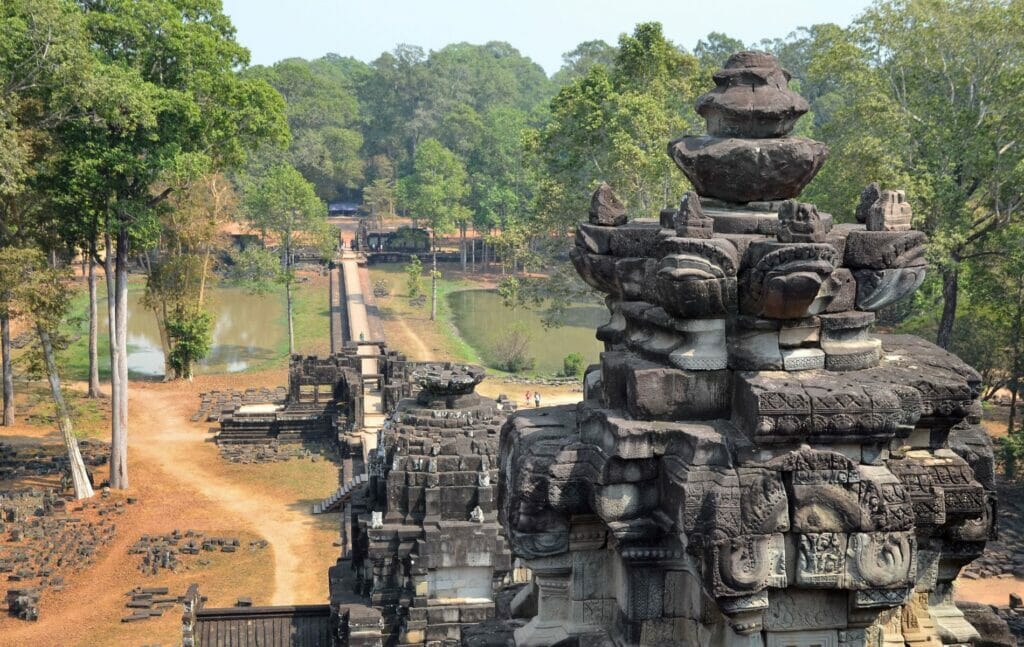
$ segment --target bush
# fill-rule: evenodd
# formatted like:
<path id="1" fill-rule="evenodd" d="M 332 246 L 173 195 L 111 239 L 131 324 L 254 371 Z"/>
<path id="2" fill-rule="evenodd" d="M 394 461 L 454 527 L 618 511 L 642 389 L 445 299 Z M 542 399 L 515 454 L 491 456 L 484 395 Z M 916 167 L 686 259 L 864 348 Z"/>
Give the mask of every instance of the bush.
<path id="1" fill-rule="evenodd" d="M 170 363 L 179 378 L 192 379 L 193 364 L 202 359 L 210 352 L 212 342 L 213 317 L 208 311 L 199 310 L 190 312 L 180 311 L 173 314 L 166 322 L 167 333 L 171 343 L 171 350 L 169 356 Z"/>
<path id="2" fill-rule="evenodd" d="M 1019 480 L 1019 466 L 1024 456 L 1024 434 L 1018 433 L 1012 433 L 1004 437 L 994 439 L 994 450 L 996 461 L 1004 470 L 1004 480 L 1013 482 Z"/>
<path id="3" fill-rule="evenodd" d="M 403 268 L 407 276 L 406 283 L 407 291 L 409 299 L 414 299 L 422 294 L 421 279 L 423 273 L 423 267 L 419 258 L 415 255 L 411 257 L 410 262 Z"/>
<path id="4" fill-rule="evenodd" d="M 584 361 L 582 356 L 578 353 L 573 352 L 567 355 L 563 360 L 563 375 L 566 377 L 581 377 L 584 369 Z"/>
<path id="5" fill-rule="evenodd" d="M 514 373 L 531 370 L 534 366 L 535 362 L 534 358 L 529 355 L 529 346 L 531 339 L 529 331 L 523 325 L 512 325 L 505 336 L 495 345 L 493 353 L 496 367 L 502 370 Z"/>

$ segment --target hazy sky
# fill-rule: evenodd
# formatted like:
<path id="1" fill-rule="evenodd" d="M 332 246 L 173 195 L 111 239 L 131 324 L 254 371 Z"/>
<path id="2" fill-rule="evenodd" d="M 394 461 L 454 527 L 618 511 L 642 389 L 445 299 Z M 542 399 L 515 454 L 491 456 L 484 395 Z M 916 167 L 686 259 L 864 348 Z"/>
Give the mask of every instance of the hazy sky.
<path id="1" fill-rule="evenodd" d="M 798 27 L 827 22 L 846 25 L 870 3 L 861 0 L 641 0 L 224 0 L 224 9 L 237 28 L 239 41 L 251 50 L 253 64 L 269 64 L 288 57 L 316 58 L 330 51 L 369 62 L 399 43 L 419 45 L 430 51 L 454 42 L 484 43 L 493 40 L 506 41 L 543 66 L 550 75 L 561 66 L 561 55 L 584 40 L 603 39 L 614 45 L 619 33 L 631 31 L 635 23 L 653 20 L 662 21 L 668 38 L 690 49 L 710 31 L 719 31 L 749 43 L 765 37 L 783 37 Z"/>

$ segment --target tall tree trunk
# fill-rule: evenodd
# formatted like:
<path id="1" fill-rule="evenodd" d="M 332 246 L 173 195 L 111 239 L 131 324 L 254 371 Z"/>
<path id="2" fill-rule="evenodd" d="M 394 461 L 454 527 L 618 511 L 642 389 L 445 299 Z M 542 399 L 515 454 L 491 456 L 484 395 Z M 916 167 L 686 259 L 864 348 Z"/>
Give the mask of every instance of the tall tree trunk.
<path id="1" fill-rule="evenodd" d="M 943 309 L 938 329 L 936 342 L 938 346 L 947 349 L 951 343 L 956 314 L 958 295 L 958 268 L 954 266 L 943 271 L 942 275 L 943 283 L 942 287 Z"/>
<path id="2" fill-rule="evenodd" d="M 1009 386 L 1011 393 L 1011 398 L 1007 429 L 1008 434 L 1015 433 L 1016 411 L 1019 397 L 1020 377 L 1022 369 L 1021 346 L 1021 337 L 1024 326 L 1024 277 L 1018 277 L 1016 303 L 1013 326 L 1012 361 L 1012 371 Z"/>
<path id="3" fill-rule="evenodd" d="M 433 253 L 432 261 L 431 282 L 431 308 L 430 321 L 436 320 L 437 283 L 437 278 L 438 274 L 437 270 L 436 249 Z"/>
<path id="4" fill-rule="evenodd" d="M 165 372 L 164 381 L 170 381 L 179 377 L 174 368 L 171 361 L 171 341 L 167 329 L 167 322 L 166 303 L 161 302 L 159 311 L 155 311 L 163 354 Z"/>
<path id="5" fill-rule="evenodd" d="M 114 309 L 114 324 L 117 352 L 112 353 L 112 373 L 117 375 L 116 384 L 112 383 L 112 392 L 116 391 L 117 395 L 116 407 L 112 399 L 112 431 L 110 483 L 112 488 L 125 489 L 129 488 L 128 469 L 128 419 L 127 350 L 126 346 L 127 332 L 128 250 L 128 236 L 126 223 L 119 222 L 115 252 Z"/>
<path id="6" fill-rule="evenodd" d="M 119 365 L 120 349 L 117 332 L 117 299 L 114 263 L 114 251 L 109 233 L 104 233 L 105 249 L 104 270 L 107 293 L 108 334 L 110 362 L 111 431 L 111 451 L 109 465 L 110 481 L 113 486 L 126 464 L 120 440 L 124 435 L 119 414 L 121 397 Z"/>
<path id="7" fill-rule="evenodd" d="M 474 228 L 474 238 L 470 239 L 471 249 L 471 267 L 475 272 L 476 268 L 476 243 L 475 245 L 476 238 L 476 232 Z"/>
<path id="8" fill-rule="evenodd" d="M 205 250 L 199 289 L 198 298 L 198 306 L 201 308 L 204 302 L 205 296 L 205 289 L 209 272 L 209 266 L 211 258 L 211 249 L 208 244 Z"/>
<path id="9" fill-rule="evenodd" d="M 88 342 L 89 370 L 87 397 L 94 398 L 102 397 L 99 380 L 98 351 L 98 312 L 96 274 L 95 269 L 96 244 L 94 240 L 89 243 L 87 277 L 89 296 L 89 338 Z"/>
<path id="10" fill-rule="evenodd" d="M 3 312 L 0 316 L 0 353 L 2 353 L 3 410 L 3 425 L 8 426 L 14 425 L 14 397 L 13 370 L 11 352 L 10 322 L 8 312 Z"/>
<path id="11" fill-rule="evenodd" d="M 290 278 L 285 281 L 286 303 L 288 335 L 289 349 L 289 356 L 293 355 L 295 351 L 294 344 L 294 334 L 293 315 L 292 306 L 293 308 L 292 297 L 291 281 Z"/>
<path id="12" fill-rule="evenodd" d="M 465 272 L 467 267 L 466 231 L 467 227 L 464 223 L 460 227 L 460 245 L 461 267 L 463 272 Z"/>
<path id="13" fill-rule="evenodd" d="M 74 436 L 72 424 L 67 405 L 62 394 L 60 382 L 50 337 L 47 331 L 40 324 L 37 328 L 42 348 L 52 397 L 56 409 L 58 426 L 64 440 L 68 453 L 69 467 L 76 499 L 82 499 L 92 497 L 94 493 L 87 473 L 77 440 Z"/>

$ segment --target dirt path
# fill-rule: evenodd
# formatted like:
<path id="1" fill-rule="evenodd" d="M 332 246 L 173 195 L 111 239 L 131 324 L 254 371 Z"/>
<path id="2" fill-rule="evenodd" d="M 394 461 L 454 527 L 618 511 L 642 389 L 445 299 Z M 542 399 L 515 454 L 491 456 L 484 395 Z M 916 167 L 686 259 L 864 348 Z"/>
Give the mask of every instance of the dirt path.
<path id="1" fill-rule="evenodd" d="M 413 349 L 403 348 L 410 360 L 425 361 L 435 359 L 434 355 L 427 346 L 409 324 L 402 317 L 396 320 L 409 341 L 415 346 L 415 352 L 409 352 Z"/>
<path id="2" fill-rule="evenodd" d="M 286 501 L 269 493 L 254 492 L 217 473 L 217 463 L 210 464 L 210 459 L 220 461 L 213 446 L 205 442 L 205 435 L 197 432 L 193 425 L 183 424 L 179 416 L 167 416 L 166 412 L 177 407 L 181 399 L 177 394 L 142 388 L 133 388 L 131 406 L 152 424 L 144 427 L 138 426 L 133 430 L 132 449 L 136 458 L 151 462 L 167 473 L 170 478 L 180 482 L 187 482 L 204 493 L 214 504 L 253 523 L 252 530 L 269 541 L 273 547 L 274 573 L 272 604 L 322 603 L 327 594 L 325 573 L 309 567 L 303 556 L 316 551 L 315 541 L 322 538 L 312 532 L 313 524 L 309 513 L 296 508 L 293 501 Z"/>
<path id="3" fill-rule="evenodd" d="M 336 468 L 329 462 L 291 461 L 266 465 L 233 465 L 221 460 L 205 424 L 189 423 L 199 390 L 280 383 L 283 376 L 278 372 L 231 377 L 203 376 L 194 383 L 163 384 L 133 383 L 131 387 L 129 453 L 132 487 L 126 494 L 139 498 L 116 519 L 117 533 L 113 542 L 101 549 L 94 564 L 81 571 L 67 571 L 64 591 L 49 591 L 42 600 L 40 621 L 31 623 L 0 616 L 0 647 L 21 647 L 25 645 L 106 645 L 175 644 L 180 637 L 180 608 L 145 623 L 120 623 L 120 618 L 126 614 L 124 592 L 134 586 L 167 586 L 178 595 L 191 583 L 196 581 L 213 606 L 231 606 L 238 596 L 251 596 L 256 604 L 323 603 L 327 597 L 326 569 L 333 564 L 339 550 L 332 545 L 337 536 L 337 514 L 311 516 L 311 501 L 330 492 L 336 480 Z M 137 569 L 140 558 L 127 550 L 141 535 L 169 533 L 174 529 L 195 529 L 214 535 L 241 537 L 243 547 L 248 539 L 263 538 L 271 544 L 260 551 L 244 549 L 234 554 L 204 553 L 179 572 L 146 577 Z M 50 429 L 20 425 L 18 438 L 52 445 L 61 441 Z M 209 561 L 209 566 L 196 565 L 197 560 Z M 97 471 L 97 479 L 105 478 L 104 470 Z M 115 493 L 110 496 L 121 500 L 125 494 Z"/>

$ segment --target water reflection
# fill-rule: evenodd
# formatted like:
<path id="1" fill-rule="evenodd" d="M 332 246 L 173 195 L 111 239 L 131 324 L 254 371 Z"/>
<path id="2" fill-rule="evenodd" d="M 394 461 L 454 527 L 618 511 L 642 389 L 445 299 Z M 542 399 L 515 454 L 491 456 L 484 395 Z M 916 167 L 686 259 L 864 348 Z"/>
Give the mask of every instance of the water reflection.
<path id="1" fill-rule="evenodd" d="M 525 308 L 511 309 L 505 306 L 500 296 L 494 290 L 467 290 L 451 293 L 448 297 L 460 335 L 486 360 L 496 343 L 502 339 L 511 324 L 524 326 L 530 336 L 529 353 L 535 360 L 535 372 L 542 374 L 560 373 L 563 369 L 563 358 L 574 351 L 583 357 L 585 365 L 596 362 L 604 345 L 595 338 L 595 328 L 608 322 L 608 311 L 603 305 L 572 304 L 567 308 L 565 325 L 555 328 L 545 329 L 537 312 Z"/>
<path id="2" fill-rule="evenodd" d="M 275 358 L 275 349 L 286 334 L 283 302 L 278 294 L 255 295 L 238 288 L 216 288 L 209 292 L 209 306 L 215 317 L 211 351 L 208 357 L 197 364 L 194 371 L 198 374 L 241 372 L 254 364 Z M 164 357 L 155 315 L 141 304 L 142 290 L 131 290 L 128 296 L 128 367 L 131 374 L 146 376 L 162 376 L 164 372 Z M 101 335 L 106 335 L 106 303 L 101 299 L 100 306 Z"/>

